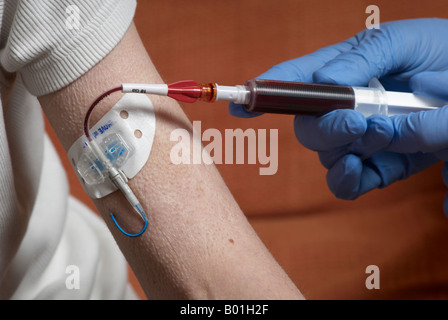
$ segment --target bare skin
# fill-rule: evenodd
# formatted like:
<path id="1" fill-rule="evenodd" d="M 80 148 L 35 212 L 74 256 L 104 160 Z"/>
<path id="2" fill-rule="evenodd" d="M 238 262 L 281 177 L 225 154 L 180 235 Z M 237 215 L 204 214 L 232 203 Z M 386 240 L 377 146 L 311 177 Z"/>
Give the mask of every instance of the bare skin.
<path id="1" fill-rule="evenodd" d="M 213 165 L 173 165 L 169 156 L 173 142 L 169 141 L 171 131 L 180 127 L 192 131 L 192 125 L 177 103 L 171 99 L 151 96 L 156 112 L 156 134 L 150 158 L 144 168 L 129 183 L 142 204 L 146 212 L 150 213 L 148 230 L 138 238 L 125 237 L 114 225 L 109 215 L 112 211 L 120 220 L 120 224 L 131 232 L 140 230 L 142 223 L 119 191 L 94 202 L 110 229 L 120 248 L 127 258 L 148 298 L 153 299 L 299 299 L 303 296 L 271 255 L 253 230 L 216 169 Z M 132 25 L 123 39 L 114 50 L 91 70 L 72 84 L 56 92 L 38 98 L 56 133 L 66 150 L 82 135 L 83 119 L 88 106 L 102 93 L 122 83 L 163 83 L 142 44 L 134 25 Z M 92 125 L 121 98 L 122 93 L 115 93 L 102 101 L 92 116 Z"/>

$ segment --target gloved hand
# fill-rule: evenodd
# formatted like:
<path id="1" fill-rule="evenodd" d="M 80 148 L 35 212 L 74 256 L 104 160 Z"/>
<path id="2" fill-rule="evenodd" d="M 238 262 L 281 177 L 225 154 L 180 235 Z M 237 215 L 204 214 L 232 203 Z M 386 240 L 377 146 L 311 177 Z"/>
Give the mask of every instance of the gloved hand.
<path id="1" fill-rule="evenodd" d="M 320 160 L 328 170 L 327 181 L 330 190 L 338 197 L 344 199 L 354 199 L 375 188 L 383 188 L 398 180 L 404 179 L 439 162 L 448 160 L 448 106 L 436 110 L 391 117 L 376 115 L 365 119 L 362 114 L 351 110 L 337 110 L 320 117 L 306 116 L 296 116 L 294 122 L 295 133 L 299 141 L 306 147 L 318 152 Z M 367 86 L 370 79 L 377 76 L 388 91 L 407 91 L 448 101 L 448 68 L 448 20 L 436 19 L 418 19 L 391 22 L 382 24 L 380 30 L 365 30 L 344 42 L 321 49 L 309 55 L 281 63 L 260 76 L 266 79 L 357 86 Z M 243 117 L 257 116 L 245 111 L 240 105 L 230 104 L 229 110 L 232 115 Z M 444 183 L 448 185 L 448 166 L 446 163 L 443 170 Z M 448 196 L 444 204 L 445 213 L 448 217 Z"/>

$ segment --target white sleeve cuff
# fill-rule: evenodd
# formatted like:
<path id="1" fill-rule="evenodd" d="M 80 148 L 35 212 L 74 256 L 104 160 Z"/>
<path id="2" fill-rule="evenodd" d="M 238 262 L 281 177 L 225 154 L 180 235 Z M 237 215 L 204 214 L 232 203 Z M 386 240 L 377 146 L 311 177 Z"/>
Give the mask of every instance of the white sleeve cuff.
<path id="1" fill-rule="evenodd" d="M 59 8 L 62 12 L 53 19 L 44 16 L 39 22 L 45 21 L 55 24 L 61 31 L 54 32 L 55 27 L 35 26 L 39 29 L 29 36 L 25 29 L 13 26 L 8 43 L 1 53 L 1 61 L 3 68 L 10 72 L 20 72 L 26 87 L 36 97 L 54 92 L 68 85 L 80 77 L 106 56 L 120 41 L 132 22 L 137 4 L 135 0 L 116 0 L 114 1 L 80 1 L 78 6 L 80 9 L 81 27 L 70 29 L 66 26 L 66 5 L 61 4 Z M 15 14 L 39 14 L 39 12 L 25 12 L 29 10 L 23 10 Z M 92 13 L 93 4 L 103 3 Z M 44 8 L 40 14 L 47 13 Z M 88 19 L 88 21 L 83 20 L 84 15 Z M 29 25 L 25 28 L 34 28 Z"/>

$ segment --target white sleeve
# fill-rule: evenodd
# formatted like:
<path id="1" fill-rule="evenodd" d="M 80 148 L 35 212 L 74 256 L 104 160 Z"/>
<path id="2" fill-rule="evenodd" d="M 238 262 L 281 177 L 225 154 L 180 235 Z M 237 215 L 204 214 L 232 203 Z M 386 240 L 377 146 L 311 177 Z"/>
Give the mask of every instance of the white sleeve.
<path id="1" fill-rule="evenodd" d="M 136 0 L 91 0 L 87 1 L 65 0 L 34 0 L 32 1 L 3 1 L 3 20 L 0 40 L 2 47 L 0 62 L 3 68 L 9 72 L 19 72 L 27 88 L 33 95 L 38 96 L 53 92 L 71 83 L 85 73 L 109 53 L 121 39 L 132 21 L 136 7 Z"/>
<path id="2" fill-rule="evenodd" d="M 127 279 L 127 268 L 124 258 L 102 220 L 69 195 L 68 183 L 62 165 L 52 144 L 45 135 L 42 114 L 36 96 L 56 91 L 71 83 L 84 74 L 112 50 L 122 38 L 132 21 L 136 6 L 136 0 L 0 0 L 0 95 L 0 123 L 0 298 L 27 299 L 39 298 L 50 299 L 120 299 L 130 297 Z M 73 265 L 80 270 L 80 289 L 67 288 L 67 267 Z M 4 71 L 15 73 L 15 78 Z"/>

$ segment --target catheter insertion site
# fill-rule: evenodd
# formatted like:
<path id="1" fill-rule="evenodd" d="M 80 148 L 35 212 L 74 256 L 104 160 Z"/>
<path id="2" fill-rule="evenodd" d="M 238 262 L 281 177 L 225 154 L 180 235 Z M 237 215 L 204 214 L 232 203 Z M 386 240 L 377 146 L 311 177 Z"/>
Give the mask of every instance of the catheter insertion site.
<path id="1" fill-rule="evenodd" d="M 122 84 L 122 91 L 126 93 L 142 93 L 168 96 L 179 101 L 185 102 L 208 101 L 206 102 L 228 101 L 240 104 L 249 112 L 306 115 L 321 115 L 337 109 L 351 109 L 360 112 L 367 117 L 377 113 L 388 116 L 435 109 L 447 104 L 446 102 L 416 95 L 411 93 L 386 91 L 375 77 L 370 82 L 368 87 L 356 87 L 318 84 L 257 79 L 248 80 L 245 85 L 229 86 L 224 86 L 213 83 L 201 84 L 191 80 L 181 81 L 170 84 Z"/>
<path id="2" fill-rule="evenodd" d="M 125 231 L 119 224 L 114 214 L 110 214 L 111 218 L 118 229 L 125 235 L 131 237 L 137 237 L 144 233 L 148 226 L 148 222 L 146 214 L 140 202 L 128 184 L 128 180 L 125 174 L 114 166 L 101 148 L 91 136 L 89 122 L 91 114 L 97 105 L 106 97 L 115 92 L 122 91 L 122 86 L 120 86 L 115 88 L 111 89 L 104 93 L 95 100 L 89 108 L 84 119 L 84 133 L 87 139 L 87 145 L 93 152 L 104 171 L 107 173 L 110 180 L 123 194 L 131 206 L 134 212 L 136 212 L 142 218 L 144 225 L 140 231 L 136 233 L 130 233 Z"/>

